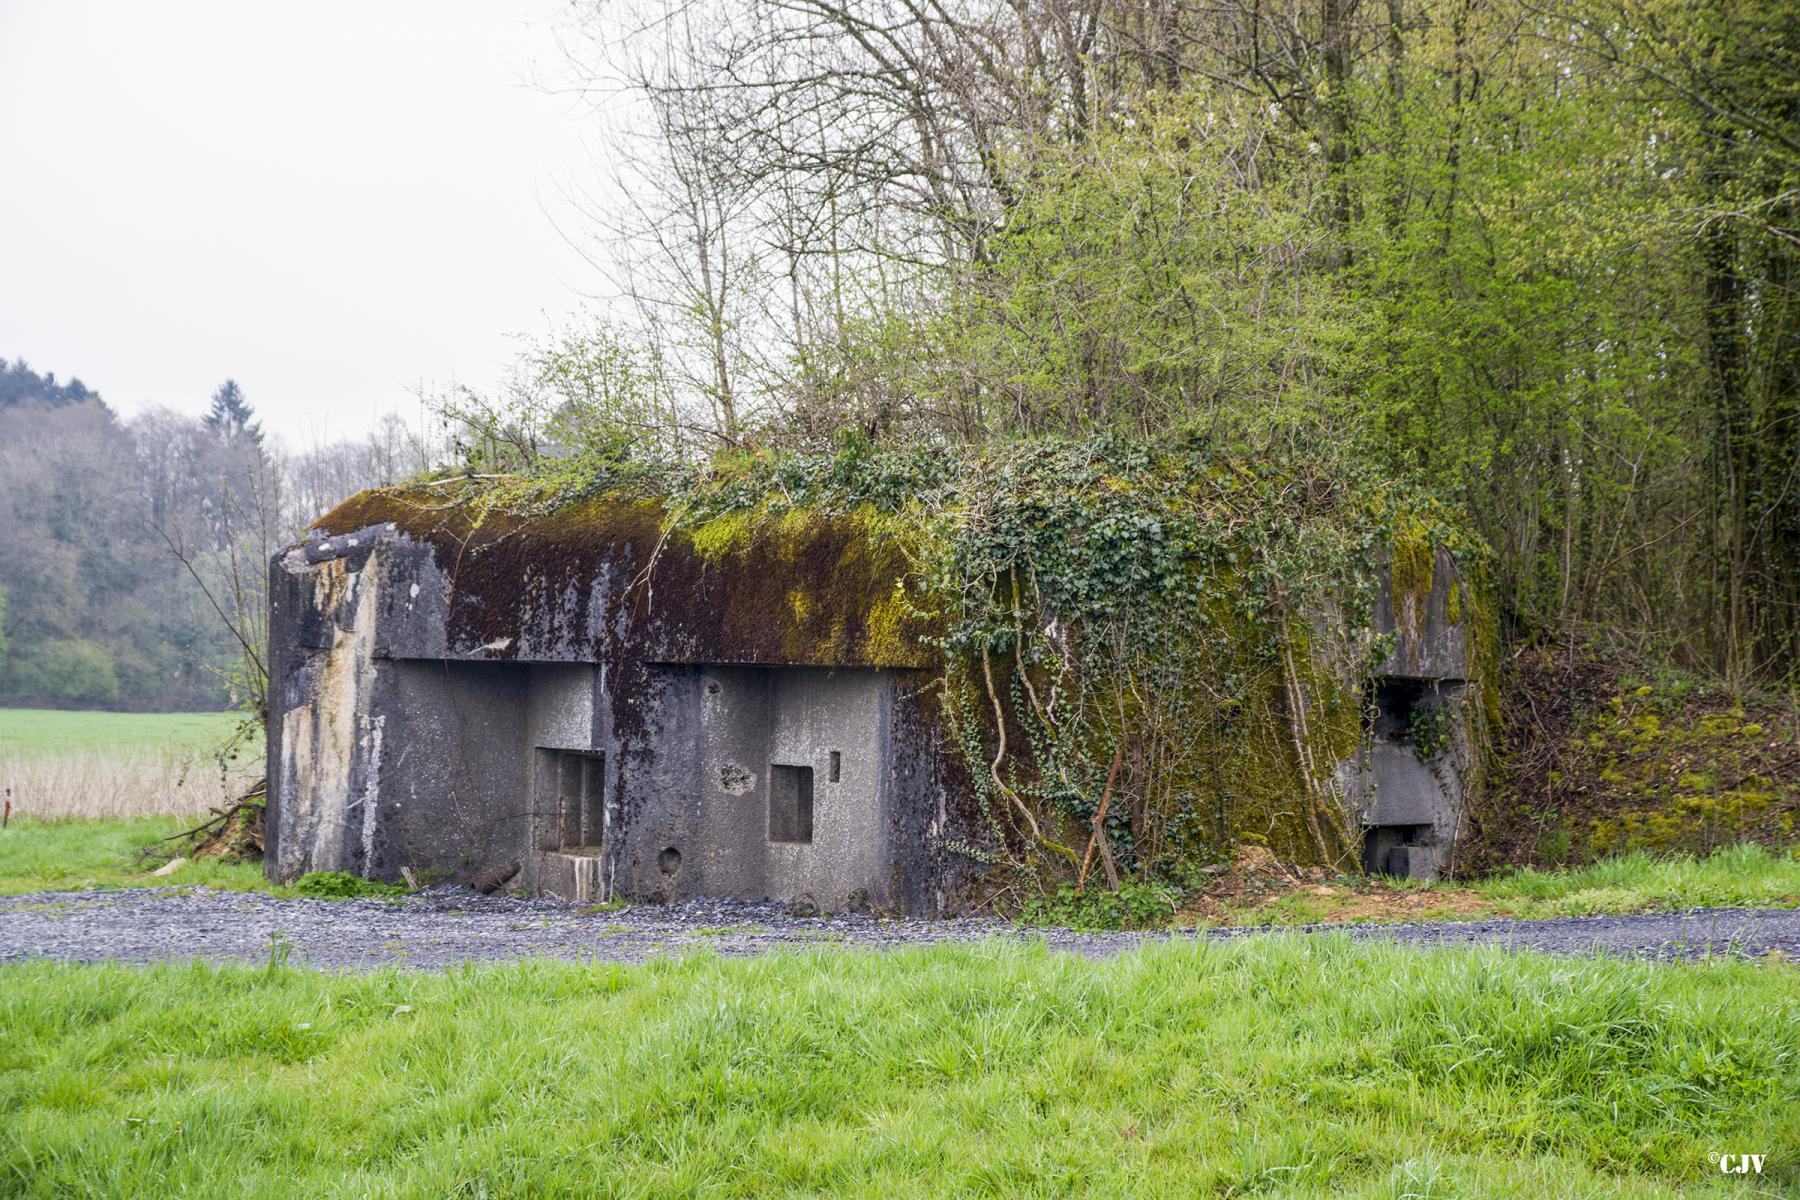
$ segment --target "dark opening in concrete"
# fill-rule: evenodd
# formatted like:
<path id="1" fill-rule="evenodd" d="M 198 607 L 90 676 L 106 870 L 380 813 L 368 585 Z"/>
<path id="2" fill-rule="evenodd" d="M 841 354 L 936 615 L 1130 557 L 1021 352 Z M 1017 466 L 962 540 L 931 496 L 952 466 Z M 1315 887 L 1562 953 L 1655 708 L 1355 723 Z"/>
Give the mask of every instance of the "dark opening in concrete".
<path id="1" fill-rule="evenodd" d="M 1434 828 L 1429 825 L 1377 825 L 1365 828 L 1363 855 L 1363 867 L 1366 874 L 1382 874 L 1400 877 L 1414 876 L 1412 859 L 1415 853 L 1423 853 L 1424 848 L 1418 844 Z"/>
<path id="2" fill-rule="evenodd" d="M 842 755 L 840 751 L 832 750 L 829 754 L 829 761 L 828 780 L 833 783 L 841 782 L 841 765 Z"/>
<path id="3" fill-rule="evenodd" d="M 682 857 L 678 849 L 671 847 L 663 849 L 658 857 L 659 868 L 664 875 L 674 875 L 680 868 Z"/>
<path id="4" fill-rule="evenodd" d="M 1376 681 L 1372 716 L 1372 734 L 1379 740 L 1394 742 L 1410 741 L 1413 712 L 1433 690 L 1432 682 L 1424 679 L 1397 677 L 1385 677 Z"/>
<path id="5" fill-rule="evenodd" d="M 769 812 L 768 836 L 772 842 L 811 843 L 813 834 L 813 769 L 809 766 L 772 764 L 770 768 Z"/>

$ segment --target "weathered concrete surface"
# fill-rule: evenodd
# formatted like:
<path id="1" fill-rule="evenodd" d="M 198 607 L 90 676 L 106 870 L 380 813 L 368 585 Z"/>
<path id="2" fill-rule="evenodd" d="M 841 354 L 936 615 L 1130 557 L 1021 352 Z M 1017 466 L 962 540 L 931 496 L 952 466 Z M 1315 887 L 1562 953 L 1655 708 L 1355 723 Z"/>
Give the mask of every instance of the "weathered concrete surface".
<path id="1" fill-rule="evenodd" d="M 1348 787 L 1366 837 L 1364 868 L 1369 871 L 1436 880 L 1449 866 L 1462 825 L 1468 781 L 1475 776 L 1482 747 L 1476 746 L 1471 706 L 1480 700 L 1472 691 L 1471 634 L 1465 612 L 1474 608 L 1455 557 L 1441 547 L 1434 551 L 1430 587 L 1415 594 L 1397 594 L 1392 586 L 1378 590 L 1373 632 L 1393 639 L 1393 649 L 1376 670 L 1376 693 L 1368 737 L 1349 774 Z M 1422 705 L 1441 715 L 1440 746 L 1428 751 L 1419 747 L 1411 719 Z"/>
<path id="2" fill-rule="evenodd" d="M 397 902 L 289 900 L 195 889 L 64 893 L 0 898 L 0 963 L 42 958 L 82 962 L 230 961 L 264 963 L 277 951 L 296 964 L 325 968 L 440 968 L 471 961 L 508 961 L 530 957 L 631 962 L 694 951 L 739 955 L 814 948 L 885 948 L 990 939 L 1042 940 L 1054 949 L 1100 958 L 1162 940 L 1191 940 L 1194 932 L 1093 934 L 1054 929 L 1027 930 L 990 918 L 886 920 L 853 914 L 819 918 L 793 918 L 776 905 L 727 901 L 635 906 L 623 912 L 590 912 L 559 902 L 477 896 L 466 889 L 449 888 Z M 1719 909 L 1606 917 L 1315 927 L 1286 930 L 1239 928 L 1204 931 L 1210 938 L 1335 935 L 1423 948 L 1486 945 L 1574 954 L 1603 953 L 1670 959 L 1780 955 L 1800 961 L 1800 910 Z"/>

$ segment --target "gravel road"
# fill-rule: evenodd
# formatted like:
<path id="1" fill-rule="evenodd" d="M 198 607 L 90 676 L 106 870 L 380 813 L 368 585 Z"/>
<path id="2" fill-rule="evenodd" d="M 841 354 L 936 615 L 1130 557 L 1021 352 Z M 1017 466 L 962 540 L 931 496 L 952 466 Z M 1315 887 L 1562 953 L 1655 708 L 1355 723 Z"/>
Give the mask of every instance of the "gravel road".
<path id="1" fill-rule="evenodd" d="M 670 906 L 639 905 L 617 912 L 593 912 L 559 902 L 482 897 L 465 889 L 442 888 L 396 901 L 311 901 L 191 888 L 0 896 L 0 962 L 40 958 L 87 962 L 189 960 L 266 962 L 276 952 L 296 963 L 325 968 L 366 968 L 387 965 L 425 968 L 535 956 L 630 961 L 702 948 L 733 956 L 812 946 L 886 947 L 975 940 L 992 936 L 1041 939 L 1054 948 L 1100 958 L 1153 940 L 1194 934 L 1082 933 L 1065 930 L 1024 931 L 994 919 L 888 920 L 867 916 L 795 917 L 770 902 L 696 901 Z M 1755 957 L 1776 953 L 1800 960 L 1800 910 L 1709 909 L 1623 916 L 1330 927 L 1354 938 L 1426 946 L 1486 943 L 1564 953 L 1611 953 L 1668 959 L 1723 955 Z M 1205 937 L 1257 936 L 1268 931 L 1238 928 L 1206 931 Z"/>

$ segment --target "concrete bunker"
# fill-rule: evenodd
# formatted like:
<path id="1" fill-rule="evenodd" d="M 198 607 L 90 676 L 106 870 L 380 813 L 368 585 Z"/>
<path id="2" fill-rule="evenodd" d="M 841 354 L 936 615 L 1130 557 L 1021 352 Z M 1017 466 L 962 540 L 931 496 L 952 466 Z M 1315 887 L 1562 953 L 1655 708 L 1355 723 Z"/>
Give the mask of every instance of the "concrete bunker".
<path id="1" fill-rule="evenodd" d="M 566 518 L 527 517 L 454 527 L 425 523 L 397 494 L 354 499 L 271 564 L 268 872 L 279 880 L 318 870 L 465 880 L 517 860 L 518 887 L 581 902 L 706 896 L 810 902 L 827 911 L 861 907 L 926 915 L 962 911 L 985 898 L 980 848 L 993 823 L 971 802 L 969 764 L 940 719 L 941 653 L 896 595 L 907 566 L 852 521 L 788 522 L 781 554 L 720 561 L 699 544 L 666 537 L 661 508 L 638 501 L 593 500 Z M 1368 636 L 1392 640 L 1372 684 L 1360 747 L 1335 767 L 1333 783 L 1362 832 L 1364 869 L 1429 878 L 1447 868 L 1475 755 L 1467 633 L 1458 610 L 1456 562 L 1440 549 L 1430 585 L 1413 593 L 1380 587 Z"/>

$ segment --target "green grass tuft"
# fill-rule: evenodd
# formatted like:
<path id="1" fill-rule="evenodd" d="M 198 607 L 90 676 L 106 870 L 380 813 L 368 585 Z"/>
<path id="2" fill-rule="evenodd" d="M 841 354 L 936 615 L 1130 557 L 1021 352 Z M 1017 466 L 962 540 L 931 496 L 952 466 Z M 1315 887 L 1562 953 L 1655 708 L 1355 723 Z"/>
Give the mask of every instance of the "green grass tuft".
<path id="1" fill-rule="evenodd" d="M 212 858 L 186 862 L 170 875 L 160 877 L 149 874 L 177 851 L 163 840 L 194 826 L 195 818 L 140 818 L 136 819 L 49 821 L 15 820 L 0 833 L 0 894 L 124 887 L 207 886 L 232 890 L 270 890 L 259 863 L 224 863 Z"/>
<path id="2" fill-rule="evenodd" d="M 1278 938 L 1234 945 L 1172 944 L 1101 963 L 1000 942 L 878 953 L 817 952 L 732 960 L 703 955 L 636 966 L 531 962 L 433 972 L 322 973 L 289 967 L 17 965 L 1 969 L 0 1193 L 10 1196 L 694 1196 L 1200 1195 L 1526 1197 L 1780 1194 L 1800 1181 L 1800 977 L 1791 968 L 1733 963 L 1669 966 L 1476 950 L 1439 953 Z M 1708 1157 L 1722 1149 L 1771 1155 L 1762 1179 L 1722 1179 Z"/>
<path id="3" fill-rule="evenodd" d="M 1704 857 L 1681 856 L 1655 857 L 1639 851 L 1572 870 L 1550 871 L 1523 868 L 1476 883 L 1475 891 L 1530 916 L 1579 915 L 1623 912 L 1646 908 L 1733 907 L 1790 907 L 1800 904 L 1800 858 L 1773 852 L 1755 843 L 1724 848 Z"/>
<path id="4" fill-rule="evenodd" d="M 398 896 L 407 892 L 405 887 L 366 878 L 343 871 L 325 871 L 305 873 L 293 882 L 292 889 L 299 896 L 316 899 L 344 899 Z"/>

